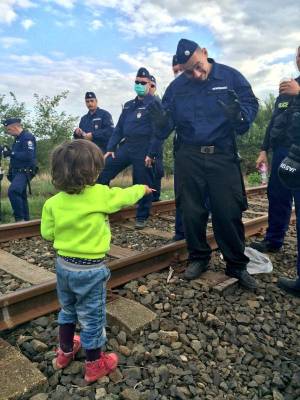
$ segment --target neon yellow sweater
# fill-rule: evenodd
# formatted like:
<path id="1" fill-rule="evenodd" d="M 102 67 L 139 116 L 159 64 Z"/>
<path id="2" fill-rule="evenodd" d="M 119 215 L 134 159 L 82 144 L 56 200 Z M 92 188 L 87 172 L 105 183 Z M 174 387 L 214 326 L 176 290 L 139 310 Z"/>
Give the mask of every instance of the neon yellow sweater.
<path id="1" fill-rule="evenodd" d="M 128 206 L 133 205 L 145 195 L 145 185 L 135 185 L 131 187 L 123 189 L 119 188 L 110 188 L 104 185 L 97 184 L 93 186 L 88 186 L 79 194 L 69 194 L 65 192 L 60 192 L 49 199 L 45 202 L 42 213 L 41 226 L 41 234 L 44 239 L 54 242 L 53 245 L 58 254 L 64 256 L 94 259 L 99 258 L 103 258 L 110 248 L 111 235 L 108 217 L 107 214 L 116 212 L 122 208 Z"/>

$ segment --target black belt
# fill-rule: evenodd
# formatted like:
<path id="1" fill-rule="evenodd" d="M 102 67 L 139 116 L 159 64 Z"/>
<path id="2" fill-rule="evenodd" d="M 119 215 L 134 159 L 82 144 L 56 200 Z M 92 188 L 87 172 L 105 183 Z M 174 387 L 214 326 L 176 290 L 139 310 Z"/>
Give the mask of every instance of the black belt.
<path id="1" fill-rule="evenodd" d="M 30 180 L 34 175 L 37 167 L 29 167 L 25 168 L 11 168 L 11 170 L 12 174 L 19 173 L 25 173 L 26 177 L 29 194 L 31 195 L 32 193 L 31 187 Z M 28 176 L 31 174 L 33 174 L 33 176 Z"/>
<path id="2" fill-rule="evenodd" d="M 13 166 L 11 169 L 12 173 L 34 173 L 35 167 L 18 168 L 13 168 Z"/>
<path id="3" fill-rule="evenodd" d="M 233 149 L 230 147 L 224 148 L 218 147 L 214 145 L 207 145 L 205 146 L 194 144 L 181 143 L 182 146 L 185 147 L 189 147 L 193 149 L 198 151 L 203 154 L 233 154 Z"/>

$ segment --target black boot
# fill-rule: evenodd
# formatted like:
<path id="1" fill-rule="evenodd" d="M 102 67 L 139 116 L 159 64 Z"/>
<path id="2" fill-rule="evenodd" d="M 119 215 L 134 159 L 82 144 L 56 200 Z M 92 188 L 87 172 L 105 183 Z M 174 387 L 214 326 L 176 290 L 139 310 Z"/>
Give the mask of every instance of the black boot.
<path id="1" fill-rule="evenodd" d="M 276 253 L 280 251 L 280 247 L 274 247 L 270 241 L 263 239 L 265 240 L 260 241 L 256 241 L 250 244 L 250 247 L 260 252 L 265 253 Z"/>
<path id="2" fill-rule="evenodd" d="M 294 279 L 283 278 L 279 278 L 278 283 L 277 281 L 277 286 L 281 289 L 288 293 L 297 297 L 300 297 L 300 276 L 299 278 L 292 280 Z"/>
<path id="3" fill-rule="evenodd" d="M 184 273 L 184 278 L 188 280 L 192 280 L 198 278 L 203 272 L 207 271 L 207 270 L 209 266 L 209 261 L 199 260 L 195 259 L 197 260 L 191 260 L 188 265 Z"/>
<path id="4" fill-rule="evenodd" d="M 248 273 L 247 269 L 243 269 L 233 268 L 227 267 L 225 273 L 228 276 L 233 277 L 239 280 L 239 284 L 245 288 L 250 290 L 254 290 L 257 289 L 257 284 L 255 278 L 254 278 Z"/>

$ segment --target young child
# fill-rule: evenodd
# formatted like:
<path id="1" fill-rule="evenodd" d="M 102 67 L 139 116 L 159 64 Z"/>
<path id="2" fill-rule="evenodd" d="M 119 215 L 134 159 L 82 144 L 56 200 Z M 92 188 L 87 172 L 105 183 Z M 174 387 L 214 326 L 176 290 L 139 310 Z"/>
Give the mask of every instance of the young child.
<path id="1" fill-rule="evenodd" d="M 53 245 L 58 255 L 56 260 L 57 290 L 58 297 L 61 307 L 58 318 L 59 328 L 59 348 L 53 364 L 56 369 L 64 368 L 69 364 L 82 345 L 86 352 L 85 375 L 85 381 L 92 382 L 110 373 L 117 367 L 118 359 L 117 355 L 113 353 L 107 354 L 101 351 L 101 347 L 106 343 L 106 283 L 110 276 L 110 272 L 103 260 L 110 247 L 111 235 L 107 214 L 114 213 L 123 207 L 133 205 L 145 195 L 153 192 L 148 186 L 136 185 L 125 189 L 113 188 L 95 183 L 104 165 L 104 158 L 98 147 L 90 141 L 80 139 L 72 142 L 67 142 L 57 147 L 52 154 L 52 181 L 54 185 L 60 192 L 46 201 L 43 208 L 41 224 L 41 235 L 47 240 L 53 241 Z M 80 336 L 74 335 L 77 320 L 81 326 Z"/>

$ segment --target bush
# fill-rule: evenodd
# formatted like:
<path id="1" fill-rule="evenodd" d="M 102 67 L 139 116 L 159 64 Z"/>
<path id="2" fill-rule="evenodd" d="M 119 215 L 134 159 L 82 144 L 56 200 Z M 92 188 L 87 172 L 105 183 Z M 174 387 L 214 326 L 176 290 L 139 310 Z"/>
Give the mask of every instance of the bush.
<path id="1" fill-rule="evenodd" d="M 248 185 L 251 186 L 258 186 L 262 184 L 261 181 L 261 175 L 257 172 L 253 172 L 247 176 Z"/>

